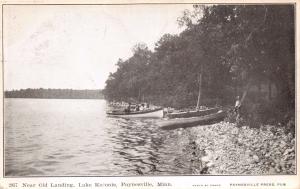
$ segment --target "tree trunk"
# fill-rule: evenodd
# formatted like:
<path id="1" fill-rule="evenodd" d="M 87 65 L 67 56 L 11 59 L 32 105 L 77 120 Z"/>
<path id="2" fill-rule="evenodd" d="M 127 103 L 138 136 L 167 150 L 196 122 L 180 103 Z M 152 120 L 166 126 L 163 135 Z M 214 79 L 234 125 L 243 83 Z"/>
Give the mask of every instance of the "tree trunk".
<path id="1" fill-rule="evenodd" d="M 201 72 L 200 72 L 198 81 L 199 85 L 199 89 L 197 103 L 196 110 L 199 110 L 200 102 L 201 98 L 201 94 L 202 90 L 201 92 L 202 84 L 202 70 L 201 68 Z"/>
<path id="2" fill-rule="evenodd" d="M 261 83 L 258 83 L 258 88 L 259 94 L 261 97 L 262 90 Z"/>
<path id="3" fill-rule="evenodd" d="M 242 103 L 244 100 L 249 90 L 251 83 L 251 81 L 248 81 L 246 88 L 244 90 L 243 95 L 240 102 L 240 105 L 242 105 Z"/>
<path id="4" fill-rule="evenodd" d="M 272 98 L 272 84 L 270 80 L 269 79 L 268 86 L 268 96 L 269 102 Z"/>

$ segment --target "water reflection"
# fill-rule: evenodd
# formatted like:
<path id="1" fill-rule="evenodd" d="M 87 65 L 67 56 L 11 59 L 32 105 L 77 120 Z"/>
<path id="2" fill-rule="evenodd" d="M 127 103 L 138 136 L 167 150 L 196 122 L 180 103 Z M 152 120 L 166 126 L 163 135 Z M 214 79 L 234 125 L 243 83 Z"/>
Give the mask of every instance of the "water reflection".
<path id="1" fill-rule="evenodd" d="M 186 161 L 186 157 L 183 151 L 185 147 L 182 141 L 178 141 L 178 131 L 166 131 L 159 129 L 156 124 L 156 120 L 142 119 L 119 119 L 118 124 L 119 128 L 115 135 L 111 135 L 112 143 L 116 144 L 113 149 L 114 154 L 127 161 L 127 164 L 117 164 L 127 170 L 132 174 L 141 175 L 157 175 L 180 174 L 184 173 L 187 174 L 191 174 L 189 164 L 187 168 Z"/>
<path id="2" fill-rule="evenodd" d="M 174 130 L 168 131 L 159 129 L 156 123 L 157 119 L 128 119 L 111 117 L 107 117 L 105 113 L 106 107 L 105 101 L 97 100 L 75 100 L 23 99 L 9 99 L 5 103 L 5 176 L 30 176 L 34 175 L 67 176 L 71 175 L 82 176 L 107 176 L 154 175 L 173 175 L 192 174 L 197 167 L 192 161 L 194 157 L 190 148 L 190 141 L 194 140 L 188 130 Z"/>

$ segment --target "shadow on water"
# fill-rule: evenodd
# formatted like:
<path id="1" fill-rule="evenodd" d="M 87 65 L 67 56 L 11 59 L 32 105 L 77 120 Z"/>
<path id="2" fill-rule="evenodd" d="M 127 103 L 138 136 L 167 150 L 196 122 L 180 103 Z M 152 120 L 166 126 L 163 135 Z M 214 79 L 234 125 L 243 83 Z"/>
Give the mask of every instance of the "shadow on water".
<path id="1" fill-rule="evenodd" d="M 189 157 L 186 150 L 189 139 L 186 134 L 189 131 L 184 131 L 184 132 L 176 130 L 172 131 L 165 131 L 160 129 L 156 124 L 156 120 L 146 119 L 123 119 L 115 118 L 116 124 L 118 124 L 118 131 L 109 133 L 114 133 L 111 137 L 112 143 L 114 143 L 113 148 L 113 153 L 120 158 L 120 162 L 115 162 L 115 166 L 120 166 L 127 171 L 129 175 L 164 175 L 191 174 L 192 172 L 191 167 L 193 163 L 190 156 Z"/>

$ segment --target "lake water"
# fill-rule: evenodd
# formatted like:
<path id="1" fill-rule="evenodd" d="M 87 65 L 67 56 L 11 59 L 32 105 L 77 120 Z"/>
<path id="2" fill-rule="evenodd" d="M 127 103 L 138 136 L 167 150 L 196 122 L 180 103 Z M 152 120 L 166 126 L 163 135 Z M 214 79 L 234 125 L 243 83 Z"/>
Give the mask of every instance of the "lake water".
<path id="1" fill-rule="evenodd" d="M 174 175 L 191 174 L 193 168 L 185 147 L 189 142 L 189 138 L 186 130 L 163 131 L 156 126 L 157 119 L 128 119 L 107 117 L 106 114 L 107 105 L 105 100 L 37 99 L 5 99 L 5 130 L 4 134 L 5 150 L 5 176 L 122 176 L 145 175 Z"/>

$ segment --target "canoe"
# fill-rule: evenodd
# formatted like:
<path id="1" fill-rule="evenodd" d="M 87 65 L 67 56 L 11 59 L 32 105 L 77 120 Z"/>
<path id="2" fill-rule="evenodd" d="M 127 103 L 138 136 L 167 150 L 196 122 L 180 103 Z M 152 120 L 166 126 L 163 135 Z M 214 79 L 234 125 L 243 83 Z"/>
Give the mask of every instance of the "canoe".
<path id="1" fill-rule="evenodd" d="M 146 110 L 133 112 L 127 113 L 123 111 L 113 111 L 107 112 L 107 115 L 117 117 L 131 118 L 129 117 L 136 118 L 162 118 L 163 116 L 163 109 L 161 108 L 154 108 L 156 109 L 152 109 Z"/>
<path id="2" fill-rule="evenodd" d="M 225 112 L 227 111 L 220 110 L 216 113 L 204 116 L 198 117 L 185 118 L 181 118 L 165 120 L 158 122 L 158 125 L 161 129 L 168 130 L 180 128 L 194 127 L 195 126 L 206 125 L 216 123 L 222 121 L 225 117 L 227 113 Z"/>
<path id="3" fill-rule="evenodd" d="M 198 117 L 203 116 L 211 114 L 216 113 L 219 111 L 219 108 L 212 108 L 205 110 L 193 111 L 183 112 L 167 113 L 166 116 L 168 118 L 181 118 Z"/>

